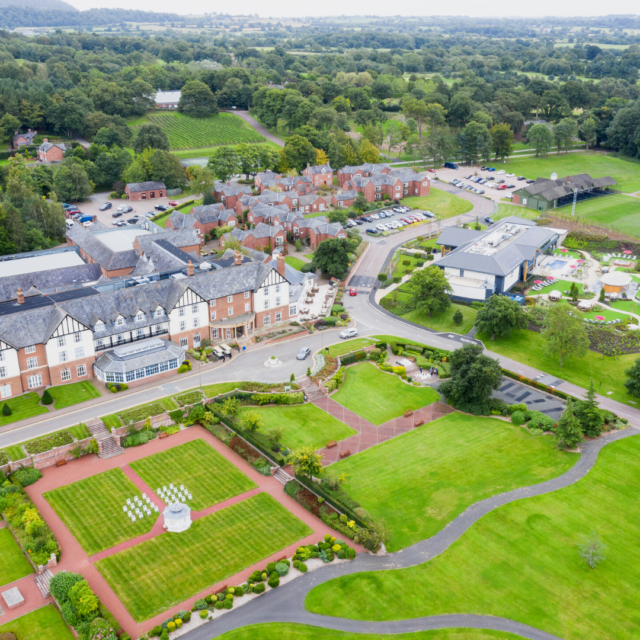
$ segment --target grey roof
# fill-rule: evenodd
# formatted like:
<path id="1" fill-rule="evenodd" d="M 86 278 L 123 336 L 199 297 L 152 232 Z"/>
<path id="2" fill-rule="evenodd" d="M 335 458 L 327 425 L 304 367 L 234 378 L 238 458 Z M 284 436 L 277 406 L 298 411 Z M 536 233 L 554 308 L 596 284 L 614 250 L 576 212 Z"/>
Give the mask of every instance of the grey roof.
<path id="1" fill-rule="evenodd" d="M 223 195 L 228 196 L 232 196 L 240 194 L 253 194 L 253 191 L 250 186 L 246 185 L 231 184 L 221 181 L 216 181 L 214 184 L 214 191 Z"/>
<path id="2" fill-rule="evenodd" d="M 298 201 L 300 205 L 311 205 L 316 203 L 319 199 L 321 203 L 326 203 L 323 197 L 316 194 L 306 194 L 299 197 Z"/>
<path id="3" fill-rule="evenodd" d="M 306 170 L 313 174 L 324 174 L 333 172 L 333 170 L 328 163 L 327 164 L 321 165 L 309 166 Z"/>
<path id="4" fill-rule="evenodd" d="M 258 239 L 274 237 L 279 233 L 283 232 L 282 228 L 278 226 L 275 227 L 261 222 L 256 225 L 256 228 L 245 231 L 235 227 L 229 235 L 233 238 L 238 239 L 241 243 L 246 238 L 250 236 Z"/>
<path id="5" fill-rule="evenodd" d="M 14 140 L 19 139 L 17 138 L 23 137 L 27 139 L 28 140 L 33 140 L 33 138 L 37 135 L 37 131 L 30 131 L 26 133 L 21 133 L 19 132 L 15 134 L 12 138 Z"/>
<path id="6" fill-rule="evenodd" d="M 71 145 L 67 145 L 63 143 L 52 143 L 47 141 L 40 144 L 39 150 L 46 152 L 50 150 L 51 148 L 56 147 L 64 151 L 72 147 Z"/>
<path id="7" fill-rule="evenodd" d="M 242 247 L 242 254 L 250 259 L 255 260 L 261 263 L 265 263 L 269 260 L 270 256 L 262 251 L 255 250 L 248 247 Z M 231 249 L 226 249 L 221 257 L 221 260 L 224 260 L 235 257 L 235 250 Z"/>
<path id="8" fill-rule="evenodd" d="M 580 174 L 554 180 L 544 178 L 538 178 L 535 182 L 525 186 L 518 190 L 518 192 L 523 192 L 533 196 L 539 196 L 550 202 L 559 198 L 572 194 L 576 187 L 580 192 L 598 188 L 614 186 L 618 183 L 609 176 L 598 178 L 593 178 L 588 174 Z"/>
<path id="9" fill-rule="evenodd" d="M 138 252 L 134 249 L 119 252 L 115 252 L 100 241 L 99 236 L 96 236 L 83 226 L 75 223 L 66 233 L 68 237 L 102 267 L 107 270 L 112 270 L 128 268 L 133 268 L 136 264 L 139 256 Z"/>
<path id="10" fill-rule="evenodd" d="M 171 360 L 184 358 L 184 349 L 172 341 L 155 338 L 132 344 L 126 348 L 134 346 L 141 348 L 148 347 L 147 351 L 127 356 L 118 354 L 119 348 L 105 352 L 94 363 L 96 368 L 106 373 L 125 373 Z"/>
<path id="11" fill-rule="evenodd" d="M 167 241 L 176 247 L 181 248 L 187 246 L 200 245 L 200 239 L 195 229 L 184 229 L 171 231 L 169 230 L 164 233 L 160 233 L 138 236 L 137 241 L 142 251 L 146 253 L 153 243 L 160 239 Z"/>
<path id="12" fill-rule="evenodd" d="M 456 247 L 474 240 L 479 237 L 484 236 L 485 232 L 457 227 L 446 227 L 437 239 L 436 244 Z"/>
<path id="13" fill-rule="evenodd" d="M 307 279 L 307 274 L 302 273 L 285 262 L 285 277 L 291 285 L 301 283 Z M 273 258 L 266 263 L 266 264 L 277 270 L 277 258 Z"/>
<path id="14" fill-rule="evenodd" d="M 377 164 L 369 163 L 365 163 L 357 166 L 350 166 L 348 165 L 338 170 L 338 173 L 347 174 L 352 174 L 359 170 L 366 173 L 374 173 L 379 172 L 385 169 L 389 171 L 390 167 L 388 164 L 379 163 Z"/>
<path id="15" fill-rule="evenodd" d="M 130 192 L 141 192 L 145 191 L 162 189 L 166 189 L 165 183 L 158 181 L 148 181 L 146 182 L 136 183 L 132 183 L 126 184 Z"/>
<path id="16" fill-rule="evenodd" d="M 179 102 L 181 95 L 181 90 L 173 91 L 162 91 L 158 90 L 156 94 L 155 100 L 156 104 L 162 104 L 175 103 Z"/>
<path id="17" fill-rule="evenodd" d="M 335 195 L 336 200 L 341 201 L 352 199 L 354 199 L 358 196 L 358 192 L 355 190 L 347 190 L 349 191 L 344 191 L 339 193 Z"/>
<path id="18" fill-rule="evenodd" d="M 193 290 L 207 300 L 211 300 L 243 292 L 248 290 L 257 291 L 272 270 L 270 266 L 254 261 L 215 271 L 189 279 L 189 285 Z"/>
<path id="19" fill-rule="evenodd" d="M 145 243 L 145 247 L 143 253 L 131 275 L 147 275 L 152 272 L 148 269 L 152 266 L 154 271 L 159 273 L 178 269 L 182 269 L 190 262 L 197 264 L 201 262 L 200 257 L 186 252 L 168 240 L 162 237 L 156 237 L 150 242 Z M 142 263 L 143 258 L 148 260 Z"/>

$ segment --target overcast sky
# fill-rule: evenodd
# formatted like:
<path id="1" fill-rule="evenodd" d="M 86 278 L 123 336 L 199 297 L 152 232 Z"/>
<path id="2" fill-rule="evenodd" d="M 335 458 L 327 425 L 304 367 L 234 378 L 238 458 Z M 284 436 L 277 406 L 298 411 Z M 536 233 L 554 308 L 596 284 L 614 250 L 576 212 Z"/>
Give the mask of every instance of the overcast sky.
<path id="1" fill-rule="evenodd" d="M 88 0 L 66 0 L 80 10 L 102 7 L 114 7 L 152 11 L 163 11 L 182 14 L 188 13 L 199 14 L 211 11 L 250 14 L 257 14 L 264 17 L 275 16 L 344 15 L 397 15 L 400 8 L 403 15 L 455 15 L 478 16 L 560 16 L 624 14 L 637 14 L 639 6 L 637 0 L 611 0 L 604 2 L 570 0 L 562 2 L 555 0 L 539 0 L 535 3 L 512 0 L 491 0 L 483 2 L 478 0 L 457 0 L 453 2 L 425 2 L 421 0 L 405 0 L 398 4 L 384 0 L 370 0 L 366 2 L 347 3 L 342 0 L 325 0 L 321 3 L 305 2 L 290 0 L 269 3 L 266 13 L 263 0 L 244 0 L 240 3 L 214 3 L 204 0 L 193 0 L 181 4 L 173 0 Z"/>

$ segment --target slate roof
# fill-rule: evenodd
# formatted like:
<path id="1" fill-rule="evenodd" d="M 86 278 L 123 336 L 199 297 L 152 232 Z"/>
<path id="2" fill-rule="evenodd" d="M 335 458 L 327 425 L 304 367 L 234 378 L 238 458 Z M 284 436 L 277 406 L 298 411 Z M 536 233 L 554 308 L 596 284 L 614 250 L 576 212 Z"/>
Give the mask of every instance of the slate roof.
<path id="1" fill-rule="evenodd" d="M 349 191 L 344 191 L 334 195 L 337 201 L 342 201 L 351 199 L 355 199 L 358 195 L 358 192 L 355 190 L 347 190 Z"/>
<path id="2" fill-rule="evenodd" d="M 11 139 L 16 140 L 22 137 L 23 137 L 28 141 L 33 141 L 33 140 L 37 134 L 37 131 L 30 131 L 26 133 L 21 133 L 19 132 L 15 134 Z"/>
<path id="3" fill-rule="evenodd" d="M 554 180 L 544 178 L 538 178 L 535 182 L 525 186 L 517 191 L 526 193 L 532 196 L 540 196 L 549 202 L 568 195 L 572 194 L 574 189 L 578 188 L 579 192 L 593 189 L 613 186 L 618 184 L 612 177 L 608 176 L 597 178 L 593 178 L 588 174 L 580 174 Z"/>
<path id="4" fill-rule="evenodd" d="M 52 143 L 47 141 L 40 144 L 39 150 L 46 152 L 50 150 L 51 148 L 56 147 L 62 150 L 62 151 L 66 151 L 67 149 L 71 148 L 71 145 L 67 145 L 63 143 Z"/>
<path id="5" fill-rule="evenodd" d="M 338 173 L 345 174 L 354 174 L 358 170 L 368 173 L 374 173 L 382 171 L 384 169 L 390 169 L 390 165 L 381 163 L 376 164 L 370 163 L 366 163 L 356 166 L 346 166 L 338 170 Z"/>
<path id="6" fill-rule="evenodd" d="M 149 181 L 147 182 L 136 183 L 132 183 L 126 184 L 130 192 L 142 192 L 146 191 L 162 189 L 166 189 L 165 183 L 158 181 Z"/>
<path id="7" fill-rule="evenodd" d="M 67 230 L 67 237 L 71 240 L 84 251 L 101 266 L 107 271 L 134 267 L 138 258 L 138 252 L 133 249 L 119 252 L 115 252 L 104 244 L 86 228 L 78 224 L 74 224 L 71 228 Z"/>
<path id="8" fill-rule="evenodd" d="M 327 164 L 321 165 L 309 166 L 306 170 L 313 174 L 326 174 L 334 171 L 328 163 Z"/>
<path id="9" fill-rule="evenodd" d="M 446 227 L 438 238 L 436 242 L 437 245 L 443 245 L 455 247 L 465 244 L 485 235 L 485 232 L 457 227 Z"/>

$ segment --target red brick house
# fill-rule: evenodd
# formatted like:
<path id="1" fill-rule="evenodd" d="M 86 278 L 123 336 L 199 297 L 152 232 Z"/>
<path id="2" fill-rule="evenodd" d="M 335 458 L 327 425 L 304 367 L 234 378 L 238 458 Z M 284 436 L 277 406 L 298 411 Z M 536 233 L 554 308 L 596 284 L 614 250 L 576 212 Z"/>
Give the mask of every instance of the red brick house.
<path id="1" fill-rule="evenodd" d="M 328 163 L 324 165 L 309 166 L 311 165 L 307 163 L 307 168 L 303 170 L 302 174 L 312 179 L 313 188 L 317 189 L 323 186 L 329 187 L 333 187 L 333 170 Z"/>
<path id="2" fill-rule="evenodd" d="M 243 185 L 233 185 L 229 182 L 216 181 L 212 192 L 213 196 L 223 204 L 225 209 L 235 209 L 237 202 L 244 196 L 252 196 L 253 194 L 251 187 Z"/>
<path id="3" fill-rule="evenodd" d="M 337 208 L 348 208 L 353 206 L 355 198 L 358 196 L 358 192 L 355 190 L 348 190 L 332 195 L 331 202 L 332 205 Z"/>
<path id="4" fill-rule="evenodd" d="M 412 196 L 428 196 L 430 191 L 430 180 L 426 172 L 417 173 L 412 169 L 395 169 L 388 172 L 375 173 L 370 176 L 363 176 L 356 172 L 349 180 L 344 180 L 344 187 L 364 194 L 368 202 L 373 202 L 383 200 L 385 194 L 393 201 Z"/>
<path id="5" fill-rule="evenodd" d="M 327 210 L 327 203 L 323 197 L 315 194 L 309 194 L 305 195 L 301 195 L 298 200 L 298 207 L 293 209 L 296 211 L 307 213 L 321 212 Z"/>
<path id="6" fill-rule="evenodd" d="M 37 131 L 29 129 L 27 133 L 21 133 L 18 131 L 16 131 L 12 139 L 12 145 L 15 150 L 22 146 L 34 144 L 34 139 L 37 134 Z"/>
<path id="7" fill-rule="evenodd" d="M 283 249 L 286 245 L 286 232 L 283 227 L 275 226 L 271 226 L 260 222 L 254 229 L 244 231 L 236 227 L 230 234 L 226 234 L 221 237 L 220 241 L 221 249 L 225 246 L 227 239 L 230 238 L 238 240 L 242 245 L 255 250 L 262 250 L 266 249 L 271 253 L 277 249 Z"/>
<path id="8" fill-rule="evenodd" d="M 189 214 L 184 214 L 179 211 L 174 211 L 167 221 L 165 227 L 172 230 L 193 229 L 197 231 L 200 238 L 204 241 L 204 236 L 211 233 L 214 228 L 225 226 L 229 226 L 233 227 L 238 224 L 238 220 L 235 211 L 231 209 L 224 209 L 224 205 L 220 204 L 214 204 L 212 205 L 205 205 L 193 208 Z"/>
<path id="9" fill-rule="evenodd" d="M 350 180 L 357 175 L 363 177 L 370 177 L 377 173 L 389 174 L 392 170 L 388 164 L 378 164 L 366 163 L 358 166 L 346 166 L 338 170 L 337 175 L 337 181 L 339 186 L 344 186 L 345 182 Z"/>
<path id="10" fill-rule="evenodd" d="M 125 191 L 129 200 L 134 201 L 146 200 L 150 199 L 167 197 L 166 186 L 163 182 L 157 181 L 149 181 L 147 182 L 126 184 Z"/>
<path id="11" fill-rule="evenodd" d="M 344 238 L 348 237 L 346 231 L 338 224 L 325 223 L 314 227 L 310 227 L 308 233 L 309 245 L 312 250 L 315 250 L 322 241 L 329 239 Z"/>
<path id="12" fill-rule="evenodd" d="M 37 149 L 38 159 L 41 162 L 58 162 L 64 160 L 64 154 L 68 147 L 63 143 L 50 143 L 47 138 L 45 138 L 42 145 Z"/>

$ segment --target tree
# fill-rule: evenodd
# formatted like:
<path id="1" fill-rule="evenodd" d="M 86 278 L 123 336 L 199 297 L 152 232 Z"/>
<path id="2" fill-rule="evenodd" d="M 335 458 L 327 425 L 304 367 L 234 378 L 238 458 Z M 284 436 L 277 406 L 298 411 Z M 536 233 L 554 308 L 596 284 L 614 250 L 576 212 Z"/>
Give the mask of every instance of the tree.
<path id="1" fill-rule="evenodd" d="M 240 410 L 240 402 L 237 398 L 229 397 L 223 401 L 221 406 L 220 411 L 224 417 L 228 416 L 233 417 L 237 416 Z"/>
<path id="2" fill-rule="evenodd" d="M 460 135 L 459 141 L 460 147 L 460 151 L 466 161 L 474 165 L 480 159 L 489 160 L 491 152 L 492 140 L 490 132 L 485 124 L 474 122 L 470 122 L 465 127 Z"/>
<path id="3" fill-rule="evenodd" d="M 228 181 L 235 175 L 240 173 L 241 167 L 241 162 L 236 150 L 232 147 L 228 146 L 221 146 L 214 150 L 208 161 L 207 167 L 214 173 L 215 177 L 224 182 Z"/>
<path id="4" fill-rule="evenodd" d="M 461 410 L 476 413 L 489 413 L 489 400 L 493 391 L 497 390 L 502 382 L 502 370 L 499 362 L 483 354 L 483 347 L 478 344 L 465 344 L 462 348 L 455 350 L 451 355 L 451 378 L 445 381 L 440 385 L 439 390 L 446 398 L 449 403 Z"/>
<path id="5" fill-rule="evenodd" d="M 97 158 L 95 163 L 101 175 L 100 183 L 111 185 L 120 180 L 125 167 L 132 162 L 130 153 L 126 149 L 122 149 L 118 147 L 113 147 L 110 152 L 101 153 Z"/>
<path id="6" fill-rule="evenodd" d="M 529 144 L 533 145 L 536 151 L 536 156 L 541 155 L 546 156 L 548 153 L 553 143 L 553 133 L 546 124 L 537 123 L 528 129 L 526 137 Z"/>
<path id="7" fill-rule="evenodd" d="M 593 380 L 591 377 L 589 389 L 586 391 L 585 400 L 576 402 L 574 406 L 574 412 L 580 423 L 584 435 L 591 437 L 597 437 L 601 435 L 604 424 L 604 416 L 602 412 L 599 408 L 599 404 L 596 399 L 596 393 Z"/>
<path id="8" fill-rule="evenodd" d="M 21 125 L 20 121 L 16 117 L 12 115 L 7 113 L 0 120 L 0 130 L 3 134 L 3 138 L 11 140 L 15 133 L 19 129 Z"/>
<path id="9" fill-rule="evenodd" d="M 359 193 L 354 200 L 354 204 L 353 204 L 355 211 L 362 212 L 366 210 L 368 206 L 368 202 L 364 193 Z"/>
<path id="10" fill-rule="evenodd" d="M 316 149 L 316 152 L 315 165 L 318 166 L 324 165 L 329 163 L 329 159 L 325 151 L 321 149 Z"/>
<path id="11" fill-rule="evenodd" d="M 125 147 L 128 141 L 126 137 L 120 129 L 115 127 L 104 128 L 104 127 L 97 131 L 96 135 L 92 138 L 92 145 L 105 146 L 110 148 L 116 146 L 121 147 Z"/>
<path id="12" fill-rule="evenodd" d="M 8 416 L 12 415 L 12 411 L 9 405 L 5 402 L 3 405 L 2 410 L 2 415 L 4 416 Z"/>
<path id="13" fill-rule="evenodd" d="M 214 115 L 218 113 L 218 109 L 216 99 L 210 88 L 202 82 L 198 81 L 190 81 L 185 84 L 182 89 L 178 107 L 178 112 L 200 117 L 204 117 Z"/>
<path id="14" fill-rule="evenodd" d="M 509 157 L 513 150 L 513 133 L 511 127 L 505 123 L 501 123 L 491 127 L 490 131 L 492 142 L 492 148 L 496 159 L 501 159 Z"/>
<path id="15" fill-rule="evenodd" d="M 452 293 L 452 289 L 444 275 L 444 271 L 436 266 L 430 266 L 414 274 L 408 284 L 412 294 L 412 303 L 414 307 L 431 317 L 435 311 L 437 313 L 445 311 L 452 303 L 448 294 Z"/>
<path id="16" fill-rule="evenodd" d="M 140 153 L 147 148 L 159 149 L 167 151 L 171 148 L 168 137 L 165 131 L 159 125 L 153 124 L 144 124 L 138 129 L 132 144 L 133 148 L 136 153 Z"/>
<path id="17" fill-rule="evenodd" d="M 59 201 L 68 202 L 81 201 L 93 192 L 94 186 L 90 181 L 86 171 L 81 161 L 73 159 L 64 161 L 55 174 L 54 183 L 54 189 Z"/>
<path id="18" fill-rule="evenodd" d="M 363 131 L 362 138 L 370 141 L 372 145 L 379 148 L 382 144 L 384 139 L 384 134 L 382 126 L 378 124 L 368 124 L 363 127 Z"/>
<path id="19" fill-rule="evenodd" d="M 244 428 L 252 432 L 259 430 L 263 423 L 261 416 L 256 412 L 246 412 L 242 414 L 242 421 Z"/>
<path id="20" fill-rule="evenodd" d="M 517 135 L 521 130 L 524 124 L 525 120 L 523 114 L 518 111 L 511 111 L 506 113 L 503 117 L 503 121 L 510 126 L 514 135 Z"/>
<path id="21" fill-rule="evenodd" d="M 346 211 L 341 209 L 337 209 L 329 212 L 328 215 L 329 221 L 332 223 L 346 224 L 348 216 Z"/>
<path id="22" fill-rule="evenodd" d="M 564 118 L 553 127 L 553 132 L 557 147 L 557 153 L 559 154 L 562 147 L 567 153 L 571 148 L 572 143 L 577 134 L 577 126 L 575 121 L 570 118 Z"/>
<path id="23" fill-rule="evenodd" d="M 178 157 L 164 150 L 157 149 L 152 152 L 149 157 L 149 174 L 151 180 L 164 182 L 168 188 L 172 189 L 186 185 L 186 175 L 185 170 Z"/>
<path id="24" fill-rule="evenodd" d="M 366 138 L 362 138 L 359 147 L 359 152 L 363 163 L 369 163 L 376 164 L 380 162 L 380 157 L 379 150 Z"/>
<path id="25" fill-rule="evenodd" d="M 326 239 L 319 244 L 314 254 L 312 265 L 313 271 L 318 269 L 332 277 L 341 278 L 346 271 L 349 265 L 349 259 L 348 255 L 349 245 L 346 239 L 342 238 Z"/>
<path id="26" fill-rule="evenodd" d="M 81 580 L 75 584 L 69 591 L 68 595 L 71 602 L 74 606 L 79 616 L 84 617 L 89 616 L 92 612 L 97 611 L 99 603 L 97 598 L 89 586 L 87 580 Z"/>
<path id="27" fill-rule="evenodd" d="M 631 368 L 625 371 L 627 378 L 624 384 L 628 394 L 634 397 L 640 397 L 640 358 L 637 358 Z"/>
<path id="28" fill-rule="evenodd" d="M 478 331 L 490 336 L 493 341 L 496 336 L 503 337 L 507 337 L 511 335 L 512 331 L 526 328 L 527 321 L 521 305 L 506 296 L 492 295 L 486 305 L 478 310 L 475 325 Z"/>
<path id="29" fill-rule="evenodd" d="M 292 466 L 296 475 L 310 478 L 320 476 L 323 471 L 322 461 L 323 456 L 315 452 L 314 447 L 301 447 L 292 453 L 288 461 Z"/>
<path id="30" fill-rule="evenodd" d="M 307 138 L 297 135 L 292 135 L 287 140 L 283 151 L 290 168 L 295 168 L 299 173 L 306 167 L 308 163 L 314 163 L 316 156 L 316 150 Z"/>
<path id="31" fill-rule="evenodd" d="M 595 531 L 592 531 L 588 536 L 584 536 L 581 542 L 577 544 L 579 556 L 593 569 L 600 563 L 606 560 L 607 545 L 603 543 L 603 542 Z"/>
<path id="32" fill-rule="evenodd" d="M 574 413 L 572 400 L 568 399 L 565 411 L 559 421 L 556 431 L 558 448 L 563 449 L 574 449 L 582 440 L 583 436 L 580 424 Z"/>
<path id="33" fill-rule="evenodd" d="M 429 108 L 435 105 L 427 105 L 424 101 L 418 100 L 412 96 L 404 96 L 402 103 L 402 107 L 403 111 L 407 117 L 412 118 L 416 121 L 418 128 L 418 134 L 420 139 L 422 136 L 422 127 L 424 123 L 430 116 L 434 116 L 440 122 L 444 123 L 444 118 L 441 113 L 437 116 L 434 110 Z"/>
<path id="34" fill-rule="evenodd" d="M 597 143 L 597 122 L 593 117 L 589 117 L 583 122 L 578 131 L 580 138 L 584 141 L 586 146 L 586 150 L 589 150 L 589 148 Z"/>
<path id="35" fill-rule="evenodd" d="M 571 283 L 570 292 L 570 296 L 573 301 L 576 302 L 579 296 L 579 292 L 578 288 L 577 283 L 573 282 Z"/>
<path id="36" fill-rule="evenodd" d="M 462 323 L 464 318 L 462 313 L 459 309 L 454 313 L 453 317 L 453 321 L 456 326 L 458 326 Z"/>
<path id="37" fill-rule="evenodd" d="M 381 544 L 386 544 L 392 536 L 393 532 L 393 528 L 388 526 L 383 517 L 379 520 L 370 520 L 368 528 L 360 528 L 355 535 L 354 541 L 372 552 L 377 552 Z"/>
<path id="38" fill-rule="evenodd" d="M 586 353 L 590 343 L 584 326 L 581 319 L 572 314 L 572 307 L 558 304 L 550 308 L 546 315 L 542 334 L 547 343 L 547 351 L 549 356 L 559 358 L 559 363 L 562 368 L 567 357 L 583 357 Z"/>

